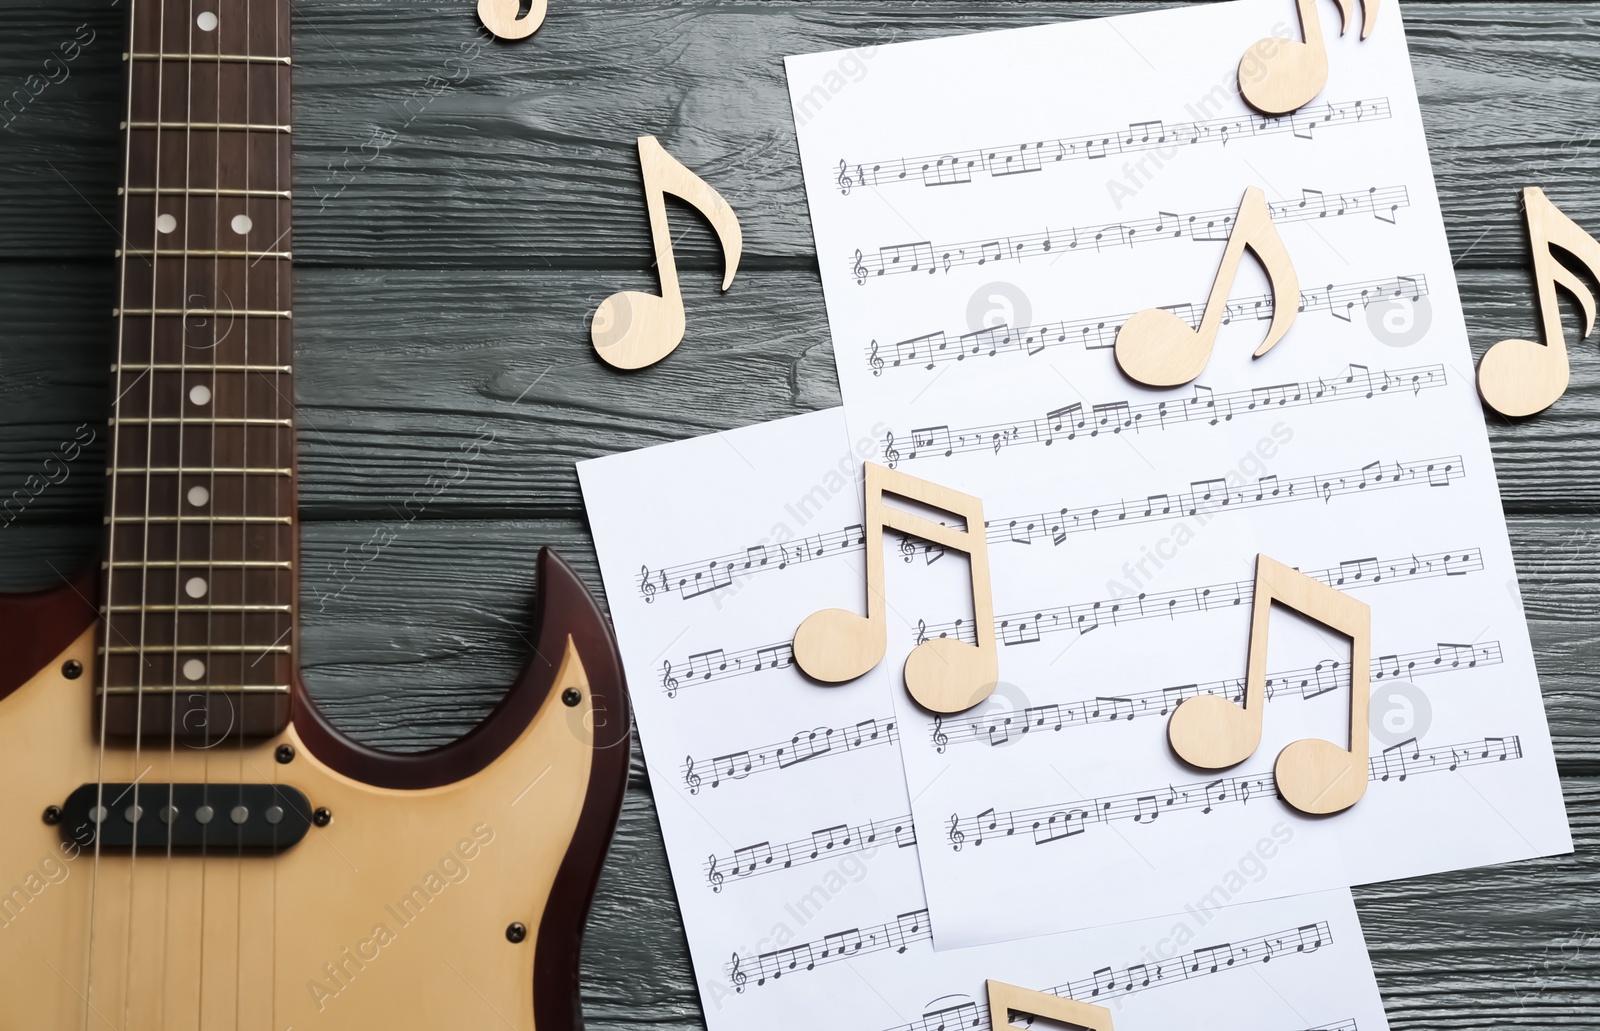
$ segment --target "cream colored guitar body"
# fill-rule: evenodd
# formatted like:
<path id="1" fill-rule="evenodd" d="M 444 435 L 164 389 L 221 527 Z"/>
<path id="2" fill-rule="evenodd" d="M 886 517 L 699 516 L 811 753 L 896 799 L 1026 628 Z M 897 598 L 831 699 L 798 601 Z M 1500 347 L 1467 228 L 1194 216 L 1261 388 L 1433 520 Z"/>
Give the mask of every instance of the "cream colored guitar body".
<path id="1" fill-rule="evenodd" d="M 0 702 L 0 1024 L 4 1031 L 227 1029 L 273 1031 L 499 1028 L 562 1031 L 575 1025 L 577 940 L 627 775 L 627 712 L 618 692 L 597 715 L 588 675 L 572 636 L 539 642 L 556 669 L 541 678 L 543 704 L 497 757 L 460 782 L 416 790 L 369 786 L 321 762 L 295 725 L 275 739 L 247 747 L 107 749 L 103 768 L 89 677 L 69 681 L 60 671 L 70 659 L 94 670 L 96 631 L 90 627 L 49 666 Z M 293 785 L 332 819 L 277 856 L 100 854 L 62 837 L 88 838 L 86 827 L 48 826 L 42 814 L 80 784 L 197 782 Z M 542 593 L 551 569 L 570 574 L 558 561 L 540 564 Z M 133 799 L 106 802 L 114 820 Z M 289 763 L 277 761 L 281 744 L 295 749 Z M 526 926 L 526 939 L 513 942 L 512 923 Z M 596 750 L 596 722 L 611 746 Z M 139 803 L 159 807 L 153 788 Z M 471 735 L 452 749 L 475 747 Z"/>

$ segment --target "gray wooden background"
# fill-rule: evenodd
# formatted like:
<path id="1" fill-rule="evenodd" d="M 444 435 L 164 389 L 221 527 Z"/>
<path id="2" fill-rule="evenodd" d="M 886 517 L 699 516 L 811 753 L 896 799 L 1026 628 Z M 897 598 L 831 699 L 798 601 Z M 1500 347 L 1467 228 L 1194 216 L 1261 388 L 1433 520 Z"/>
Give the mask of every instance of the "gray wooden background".
<path id="1" fill-rule="evenodd" d="M 817 409 L 839 401 L 781 61 L 786 54 L 1153 9 L 1158 3 L 1051 0 L 552 0 L 546 26 L 522 44 L 483 41 L 471 0 L 299 0 L 294 4 L 298 391 L 304 532 L 303 650 L 309 686 L 348 732 L 391 748 L 421 748 L 455 737 L 489 710 L 521 659 L 538 545 L 555 545 L 600 589 L 573 461 Z M 1566 858 L 1362 888 L 1356 894 L 1391 1021 L 1401 1029 L 1600 1026 L 1600 643 L 1600 350 L 1593 340 L 1574 349 L 1572 388 L 1554 409 L 1526 423 L 1488 420 L 1578 851 Z M 22 484 L 78 425 L 105 418 L 120 154 L 124 4 L 110 0 L 0 0 L 0 101 L 86 24 L 96 39 L 0 133 L 0 497 Z M 1600 1 L 1409 2 L 1405 8 L 1425 119 L 1475 349 L 1537 332 L 1518 190 L 1537 183 L 1578 223 L 1600 232 Z M 584 957 L 586 1014 L 595 1029 L 694 1028 L 703 1024 L 646 777 L 636 754 L 634 782 L 591 923 Z M 720 258 L 708 228 L 672 206 L 691 334 L 669 361 L 621 376 L 592 357 L 586 317 L 610 291 L 655 288 L 633 139 L 648 132 L 725 194 L 745 227 L 746 256 L 733 291 L 719 298 Z M 104 454 L 92 448 L 0 535 L 0 588 L 41 587 L 96 557 Z M 402 506 L 481 427 L 495 434 L 468 474 L 408 522 Z M 357 550 L 381 522 L 405 525 L 375 560 L 361 562 Z"/>

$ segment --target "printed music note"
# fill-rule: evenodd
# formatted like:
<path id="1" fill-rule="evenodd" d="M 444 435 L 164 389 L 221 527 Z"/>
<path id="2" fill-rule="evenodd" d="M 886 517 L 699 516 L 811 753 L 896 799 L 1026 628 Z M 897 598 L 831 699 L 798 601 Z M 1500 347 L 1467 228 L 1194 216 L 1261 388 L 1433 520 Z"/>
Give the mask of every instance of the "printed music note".
<path id="1" fill-rule="evenodd" d="M 477 11 L 484 26 L 497 37 L 506 40 L 520 40 L 532 35 L 542 24 L 547 14 L 548 0 L 532 0 L 527 15 L 519 17 L 520 0 L 478 0 Z"/>
<path id="2" fill-rule="evenodd" d="M 865 464 L 865 511 L 868 593 L 866 617 L 843 609 L 826 609 L 808 616 L 795 633 L 792 652 L 802 670 L 817 680 L 839 684 L 862 676 L 882 661 L 887 645 L 887 604 L 884 595 L 883 531 L 889 528 L 970 556 L 976 646 L 951 638 L 936 638 L 919 643 L 906 660 L 903 677 L 910 695 L 922 706 L 936 713 L 958 713 L 979 704 L 993 692 L 998 678 L 998 661 L 982 501 L 976 498 L 871 462 Z M 966 520 L 966 530 L 948 527 L 893 507 L 885 503 L 886 492 L 961 516 Z"/>
<path id="3" fill-rule="evenodd" d="M 1251 755 L 1260 743 L 1263 723 L 1269 619 L 1274 600 L 1351 638 L 1351 687 L 1349 747 L 1344 748 L 1322 739 L 1304 739 L 1290 743 L 1280 754 L 1275 765 L 1276 786 L 1286 802 L 1303 812 L 1320 815 L 1339 812 L 1355 804 L 1363 796 L 1367 784 L 1371 619 L 1369 606 L 1266 555 L 1258 555 L 1243 706 L 1217 695 L 1202 695 L 1182 701 L 1169 720 L 1169 739 L 1175 752 L 1186 762 L 1205 769 L 1222 769 L 1236 765 Z"/>
<path id="4" fill-rule="evenodd" d="M 1258 41 L 1246 53 L 1239 63 L 1238 80 L 1241 95 L 1251 106 L 1264 113 L 1274 115 L 1289 114 L 1309 103 L 1326 87 L 1329 71 L 1328 56 L 1315 0 L 1297 0 L 1304 42 L 1269 37 Z M 1363 7 L 1362 40 L 1368 39 L 1374 29 L 1381 0 L 1357 0 Z M 1338 0 L 1341 14 L 1341 37 L 1349 32 L 1352 17 L 1351 0 Z"/>
<path id="5" fill-rule="evenodd" d="M 1111 1011 L 1104 1007 L 1085 1003 L 1053 994 L 1025 989 L 1004 982 L 986 980 L 991 1024 L 996 1029 L 1010 1027 L 1013 1013 L 1060 1022 L 1093 1031 L 1114 1031 Z"/>
<path id="6" fill-rule="evenodd" d="M 1480 363 L 1478 377 L 1480 392 L 1487 405 L 1507 416 L 1522 417 L 1538 413 L 1556 402 L 1568 387 L 1570 368 L 1556 287 L 1563 287 L 1580 303 L 1584 318 L 1584 340 L 1592 333 L 1596 318 L 1595 296 L 1577 275 L 1555 258 L 1552 247 L 1559 247 L 1577 259 L 1590 274 L 1600 279 L 1600 243 L 1561 212 L 1538 187 L 1524 190 L 1524 204 L 1531 243 L 1543 331 L 1543 343 L 1514 339 L 1502 341 L 1490 348 Z"/>
<path id="7" fill-rule="evenodd" d="M 1114 351 L 1119 365 L 1130 378 L 1150 386 L 1171 387 L 1188 383 L 1200 374 L 1208 363 L 1245 248 L 1250 248 L 1266 272 L 1272 285 L 1274 310 L 1266 340 L 1253 354 L 1257 359 L 1264 355 L 1286 335 L 1298 314 L 1299 281 L 1294 266 L 1269 213 L 1264 193 L 1258 187 L 1249 187 L 1241 201 L 1214 284 L 1197 330 L 1170 310 L 1158 308 L 1144 310 L 1131 317 L 1118 332 Z"/>
<path id="8" fill-rule="evenodd" d="M 656 363 L 677 347 L 685 334 L 686 320 L 665 206 L 665 195 L 669 193 L 697 208 L 711 224 L 723 247 L 726 268 L 721 290 L 730 289 L 742 254 L 742 233 L 737 217 L 721 195 L 665 151 L 653 135 L 638 137 L 638 147 L 654 251 L 661 284 L 661 295 L 632 291 L 613 293 L 596 308 L 591 325 L 592 344 L 602 359 L 618 369 L 637 369 Z"/>

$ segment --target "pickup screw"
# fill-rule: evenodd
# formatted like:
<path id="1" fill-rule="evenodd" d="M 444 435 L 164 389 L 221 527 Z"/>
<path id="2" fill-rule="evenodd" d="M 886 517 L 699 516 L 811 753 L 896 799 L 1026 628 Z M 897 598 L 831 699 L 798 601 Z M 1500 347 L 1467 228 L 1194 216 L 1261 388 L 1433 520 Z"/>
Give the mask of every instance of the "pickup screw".
<path id="1" fill-rule="evenodd" d="M 576 707 L 580 702 L 582 697 L 579 690 L 575 688 L 568 688 L 563 693 L 562 700 L 568 707 Z"/>
<path id="2" fill-rule="evenodd" d="M 280 764 L 288 764 L 292 762 L 296 756 L 296 750 L 293 745 L 287 744 L 281 744 L 276 750 L 275 755 L 276 761 Z"/>
<path id="3" fill-rule="evenodd" d="M 78 679 L 83 674 L 83 666 L 78 660 L 67 660 L 62 667 L 62 673 L 64 677 L 70 680 Z"/>
<path id="4" fill-rule="evenodd" d="M 61 808 L 52 804 L 44 810 L 43 817 L 44 824 L 55 826 L 61 822 L 63 815 Z"/>
<path id="5" fill-rule="evenodd" d="M 522 922 L 513 922 L 506 928 L 506 936 L 509 941 L 514 944 L 521 943 L 526 939 L 527 933 L 527 928 Z"/>
<path id="6" fill-rule="evenodd" d="M 315 825 L 319 827 L 326 827 L 332 822 L 333 816 L 330 810 L 324 807 L 319 807 L 314 811 L 312 819 Z"/>

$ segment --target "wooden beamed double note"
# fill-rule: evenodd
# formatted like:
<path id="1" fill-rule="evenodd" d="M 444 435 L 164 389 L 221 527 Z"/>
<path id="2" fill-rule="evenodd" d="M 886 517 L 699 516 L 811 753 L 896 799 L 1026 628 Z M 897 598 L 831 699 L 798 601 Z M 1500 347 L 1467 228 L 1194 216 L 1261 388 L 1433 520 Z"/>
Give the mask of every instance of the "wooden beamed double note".
<path id="1" fill-rule="evenodd" d="M 1194 328 L 1170 310 L 1158 307 L 1138 312 L 1121 327 L 1115 340 L 1115 354 L 1122 371 L 1135 381 L 1154 387 L 1176 387 L 1192 381 L 1202 373 L 1209 361 L 1246 248 L 1254 254 L 1269 277 L 1273 298 L 1273 314 L 1267 337 L 1253 355 L 1260 359 L 1288 333 L 1300 309 L 1299 278 L 1274 223 L 1263 190 L 1250 186 L 1241 200 L 1214 283 L 1198 328 Z"/>
<path id="2" fill-rule="evenodd" d="M 797 630 L 792 646 L 796 663 L 809 677 L 832 684 L 857 679 L 881 663 L 887 649 L 887 605 L 884 581 L 883 531 L 889 528 L 969 555 L 970 561 L 976 646 L 945 636 L 924 641 L 909 654 L 904 667 L 904 682 L 913 699 L 926 709 L 941 714 L 959 713 L 980 704 L 994 691 L 998 678 L 998 656 L 982 500 L 869 461 L 865 466 L 865 533 L 867 592 L 866 616 L 842 609 L 823 609 L 806 618 Z M 939 509 L 965 519 L 965 530 L 946 526 L 889 505 L 883 496 L 887 493 Z"/>
<path id="3" fill-rule="evenodd" d="M 515 41 L 527 38 L 540 28 L 547 14 L 548 0 L 531 0 L 530 9 L 525 15 L 520 15 L 520 0 L 478 0 L 477 11 L 485 27 L 498 38 Z"/>
<path id="4" fill-rule="evenodd" d="M 1478 377 L 1480 394 L 1489 406 L 1507 416 L 1520 417 L 1535 414 L 1554 404 L 1568 388 L 1570 367 L 1556 286 L 1564 288 L 1577 300 L 1584 314 L 1583 339 L 1592 334 L 1596 318 L 1595 296 L 1588 286 L 1553 254 L 1556 247 L 1573 256 L 1593 276 L 1600 280 L 1600 243 L 1560 211 L 1538 187 L 1524 189 L 1523 198 L 1532 250 L 1536 285 L 1544 339 L 1543 344 L 1524 340 L 1504 340 L 1490 348 L 1480 363 Z"/>
<path id="5" fill-rule="evenodd" d="M 1058 1021 L 1090 1031 L 1114 1031 L 1112 1014 L 1109 1009 L 1044 992 L 1025 989 L 991 979 L 986 982 L 991 1026 L 995 1031 L 1011 1026 L 1011 1016 L 1013 1012 L 1030 1017 Z"/>
<path id="6" fill-rule="evenodd" d="M 1278 115 L 1292 113 L 1312 101 L 1326 86 L 1329 74 L 1328 55 L 1315 0 L 1296 0 L 1302 28 L 1303 42 L 1270 37 L 1260 40 L 1240 60 L 1238 78 L 1240 93 L 1247 103 L 1265 114 Z M 1369 38 L 1376 25 L 1380 0 L 1338 0 L 1341 16 L 1341 36 L 1346 35 L 1351 27 L 1353 2 L 1361 2 L 1364 12 L 1361 40 Z"/>
<path id="7" fill-rule="evenodd" d="M 710 222 L 722 246 L 726 268 L 721 288 L 724 292 L 732 286 L 742 254 L 742 232 L 737 216 L 719 193 L 665 151 L 654 136 L 642 136 L 637 141 L 653 245 L 661 286 L 660 296 L 631 290 L 612 294 L 599 305 L 591 321 L 591 340 L 599 356 L 611 366 L 628 370 L 650 366 L 675 350 L 686 332 L 686 314 L 680 289 L 664 197 L 669 193 L 691 204 Z"/>
<path id="8" fill-rule="evenodd" d="M 1269 619 L 1274 600 L 1351 638 L 1349 748 L 1321 739 L 1303 739 L 1288 744 L 1279 755 L 1274 770 L 1279 795 L 1295 809 L 1318 816 L 1343 811 L 1362 799 L 1368 782 L 1368 713 L 1370 694 L 1371 615 L 1368 605 L 1265 555 L 1258 555 L 1243 706 L 1215 694 L 1186 699 L 1173 711 L 1168 727 L 1171 746 L 1181 759 L 1203 769 L 1221 769 L 1235 766 L 1251 756 L 1260 744 L 1263 726 Z"/>

